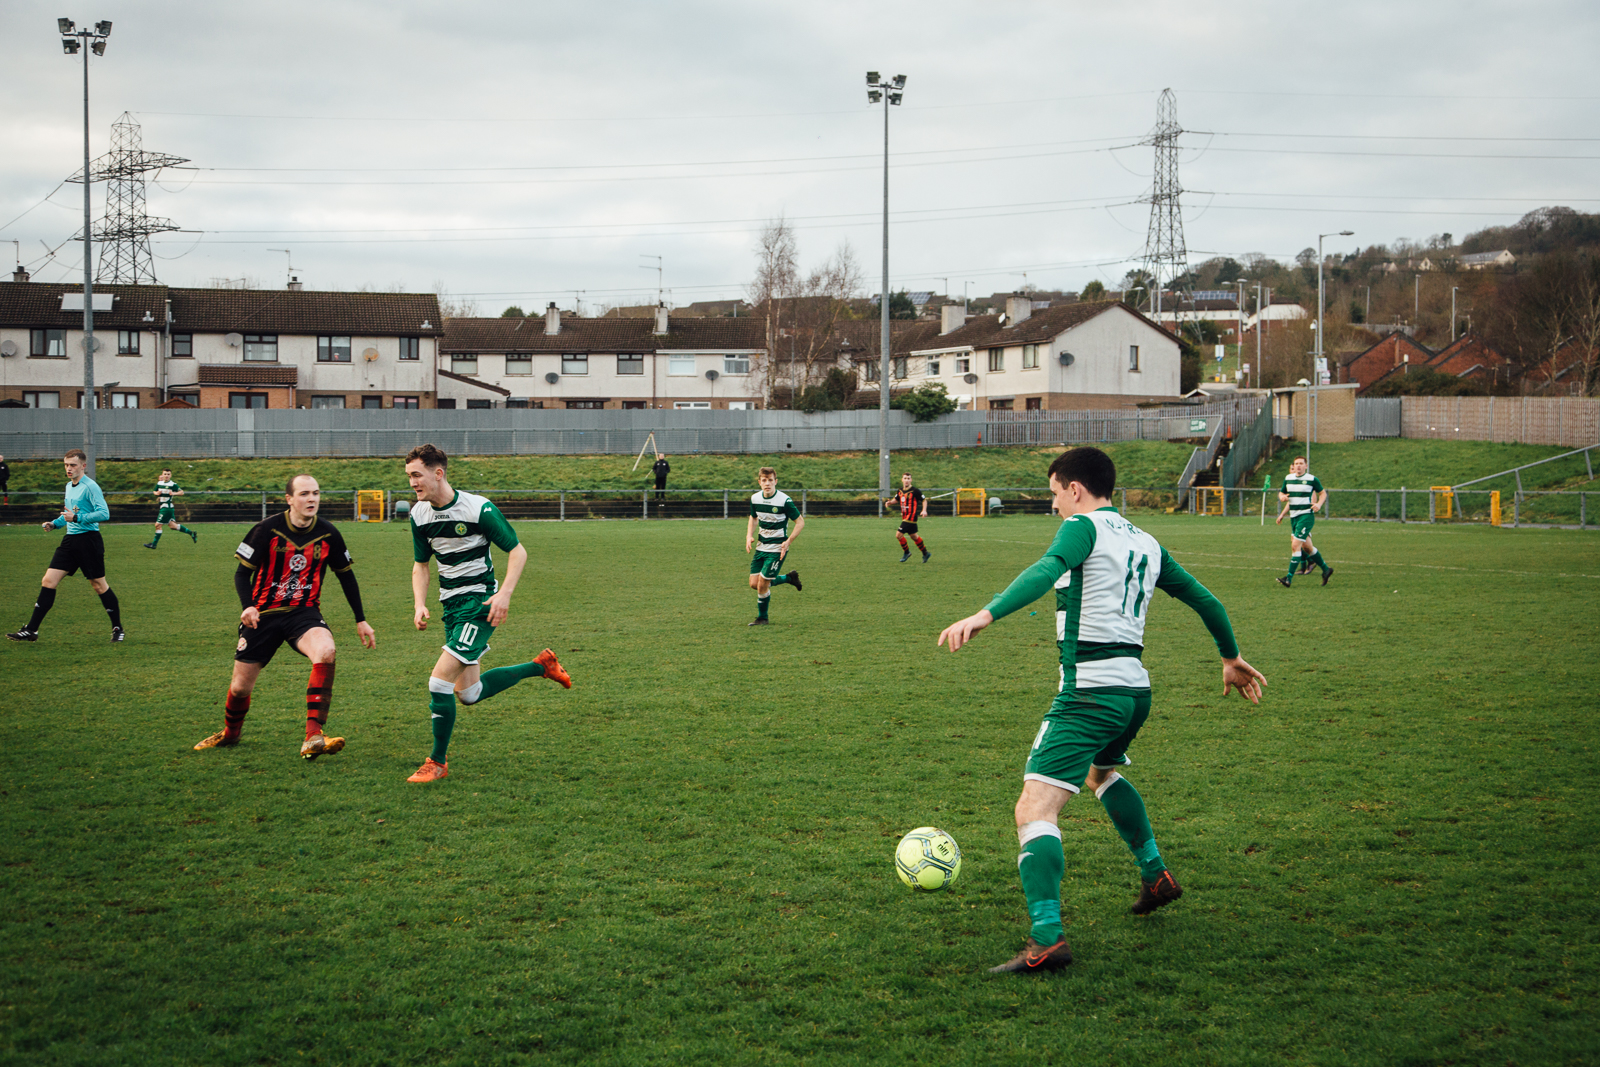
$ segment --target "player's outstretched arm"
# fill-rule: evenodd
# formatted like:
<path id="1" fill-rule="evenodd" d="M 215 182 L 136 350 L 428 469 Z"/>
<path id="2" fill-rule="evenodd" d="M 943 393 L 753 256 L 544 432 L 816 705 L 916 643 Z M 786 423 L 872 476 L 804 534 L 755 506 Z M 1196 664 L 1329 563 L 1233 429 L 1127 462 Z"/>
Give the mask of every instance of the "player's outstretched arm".
<path id="1" fill-rule="evenodd" d="M 1237 689 L 1240 694 L 1255 704 L 1259 704 L 1263 689 L 1267 684 L 1265 677 L 1240 657 L 1236 657 L 1223 659 L 1224 699 L 1228 696 L 1231 690 Z"/>
<path id="2" fill-rule="evenodd" d="M 507 574 L 504 582 L 496 593 L 490 599 L 487 620 L 490 626 L 500 626 L 509 614 L 509 605 L 511 597 L 527 562 L 527 553 L 525 547 L 519 543 L 508 552 Z"/>
<path id="3" fill-rule="evenodd" d="M 430 614 L 426 604 L 429 582 L 429 569 L 426 562 L 413 562 L 412 583 L 414 602 L 414 623 L 416 630 L 426 630 Z"/>
<path id="4" fill-rule="evenodd" d="M 754 515 L 751 515 L 747 524 L 747 533 L 745 551 L 748 555 L 753 549 L 757 525 L 757 521 Z"/>
<path id="5" fill-rule="evenodd" d="M 938 641 L 939 645 L 948 644 L 950 651 L 954 652 L 967 643 L 979 632 L 994 622 L 994 617 L 986 607 L 977 613 L 950 625 L 941 632 Z"/>

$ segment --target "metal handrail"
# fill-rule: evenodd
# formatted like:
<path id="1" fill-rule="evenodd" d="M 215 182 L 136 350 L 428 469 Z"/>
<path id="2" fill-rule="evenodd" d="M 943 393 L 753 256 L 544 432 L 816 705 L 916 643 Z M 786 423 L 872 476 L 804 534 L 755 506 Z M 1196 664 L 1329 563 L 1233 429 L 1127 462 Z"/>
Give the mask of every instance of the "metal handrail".
<path id="1" fill-rule="evenodd" d="M 1506 470 L 1498 473 L 1454 485 L 1451 489 L 1456 490 L 1507 475 L 1515 475 L 1518 491 L 1523 491 L 1520 472 L 1543 464 L 1581 454 L 1585 456 L 1589 480 L 1594 480 L 1592 449 L 1600 448 L 1600 442 L 1565 453 Z"/>

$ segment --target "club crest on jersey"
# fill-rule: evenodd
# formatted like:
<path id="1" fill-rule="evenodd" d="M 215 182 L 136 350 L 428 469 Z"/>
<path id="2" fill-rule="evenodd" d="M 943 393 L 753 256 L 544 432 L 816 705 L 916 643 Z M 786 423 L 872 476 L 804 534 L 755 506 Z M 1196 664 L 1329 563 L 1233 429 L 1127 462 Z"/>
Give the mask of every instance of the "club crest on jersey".
<path id="1" fill-rule="evenodd" d="M 297 572 L 305 569 L 309 565 L 305 556 L 296 554 L 290 557 L 288 561 L 288 566 L 291 571 Z"/>
<path id="2" fill-rule="evenodd" d="M 463 523 L 457 523 L 455 527 L 455 532 L 457 536 L 464 536 L 467 532 L 467 526 Z"/>
<path id="3" fill-rule="evenodd" d="M 238 642 L 236 648 L 236 652 L 242 652 L 246 650 L 247 646 L 247 640 L 243 637 L 241 637 Z"/>

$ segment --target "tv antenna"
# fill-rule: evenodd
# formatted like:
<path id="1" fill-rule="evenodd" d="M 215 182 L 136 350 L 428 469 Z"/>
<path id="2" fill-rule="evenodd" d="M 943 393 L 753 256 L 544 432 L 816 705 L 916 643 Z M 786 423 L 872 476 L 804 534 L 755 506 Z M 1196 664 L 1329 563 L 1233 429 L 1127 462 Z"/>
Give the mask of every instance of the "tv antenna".
<path id="1" fill-rule="evenodd" d="M 295 280 L 295 276 L 294 272 L 299 268 L 292 267 L 292 255 L 289 249 L 266 249 L 270 252 L 280 252 L 286 255 L 286 283 L 291 283 Z"/>
<path id="2" fill-rule="evenodd" d="M 643 269 L 656 269 L 658 273 L 658 306 L 664 306 L 664 261 L 662 256 L 657 255 L 641 254 L 641 258 L 652 258 L 658 261 L 653 268 L 647 264 L 638 265 Z"/>

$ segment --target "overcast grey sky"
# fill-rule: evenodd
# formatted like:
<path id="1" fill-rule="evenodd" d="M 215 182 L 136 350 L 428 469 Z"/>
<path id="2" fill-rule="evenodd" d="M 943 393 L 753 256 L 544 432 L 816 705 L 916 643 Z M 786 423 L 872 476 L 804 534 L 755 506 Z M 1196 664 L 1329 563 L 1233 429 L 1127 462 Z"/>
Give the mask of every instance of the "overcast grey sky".
<path id="1" fill-rule="evenodd" d="M 192 159 L 148 185 L 149 209 L 186 229 L 154 240 L 159 281 L 182 286 L 239 277 L 282 286 L 287 256 L 308 288 L 444 288 L 493 315 L 507 305 L 637 303 L 654 302 L 658 255 L 671 303 L 740 296 L 752 272 L 754 239 L 764 220 L 783 214 L 798 228 L 802 264 L 818 263 L 847 241 L 879 288 L 883 113 L 865 100 L 864 71 L 908 75 L 905 104 L 891 111 L 891 286 L 979 294 L 1022 286 L 1076 289 L 1096 277 L 1111 285 L 1140 258 L 1153 153 L 1144 146 L 1162 87 L 1174 88 L 1184 135 L 1185 224 L 1192 259 L 1257 252 L 1288 259 L 1323 232 L 1353 229 L 1357 237 L 1328 239 L 1328 250 L 1503 224 L 1548 203 L 1600 211 L 1600 92 L 1592 73 L 1600 6 L 1585 0 L 1197 4 L 722 2 L 549 3 L 283 0 L 267 6 L 121 0 L 0 0 L 7 73 L 0 81 L 0 239 L 46 282 L 78 277 L 81 186 L 58 184 L 82 165 L 81 58 L 62 55 L 55 17 L 115 22 L 106 55 L 90 59 L 92 153 L 107 151 L 110 125 L 125 110 L 141 121 L 145 148 Z"/>

